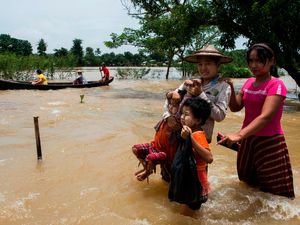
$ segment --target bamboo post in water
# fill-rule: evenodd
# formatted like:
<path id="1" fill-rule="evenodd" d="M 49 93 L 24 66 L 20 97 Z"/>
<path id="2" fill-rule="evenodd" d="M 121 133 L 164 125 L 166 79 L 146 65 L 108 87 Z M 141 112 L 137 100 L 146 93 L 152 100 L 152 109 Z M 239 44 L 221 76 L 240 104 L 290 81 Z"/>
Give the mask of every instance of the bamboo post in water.
<path id="1" fill-rule="evenodd" d="M 41 148 L 40 137 L 39 130 L 38 117 L 34 117 L 34 121 L 35 133 L 36 142 L 37 152 L 37 158 L 38 160 L 42 160 L 42 153 Z"/>

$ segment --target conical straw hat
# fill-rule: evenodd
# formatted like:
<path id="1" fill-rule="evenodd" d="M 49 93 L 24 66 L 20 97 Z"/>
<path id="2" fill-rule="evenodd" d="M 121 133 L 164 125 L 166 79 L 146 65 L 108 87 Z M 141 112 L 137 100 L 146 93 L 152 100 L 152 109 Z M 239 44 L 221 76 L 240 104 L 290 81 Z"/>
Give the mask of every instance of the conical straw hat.
<path id="1" fill-rule="evenodd" d="M 201 58 L 209 56 L 210 57 L 214 57 L 219 58 L 219 62 L 220 64 L 224 63 L 228 63 L 232 61 L 233 59 L 230 57 L 226 56 L 221 53 L 212 45 L 206 45 L 206 46 L 192 54 L 185 57 L 184 60 L 188 62 L 194 63 L 198 63 L 199 62 Z"/>

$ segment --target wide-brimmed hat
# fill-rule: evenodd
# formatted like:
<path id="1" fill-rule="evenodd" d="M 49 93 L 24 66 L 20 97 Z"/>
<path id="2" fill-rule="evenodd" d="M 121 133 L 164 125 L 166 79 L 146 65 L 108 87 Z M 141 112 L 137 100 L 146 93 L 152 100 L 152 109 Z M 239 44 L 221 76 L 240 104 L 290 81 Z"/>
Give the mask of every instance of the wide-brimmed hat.
<path id="1" fill-rule="evenodd" d="M 198 63 L 202 57 L 211 57 L 218 58 L 220 64 L 224 63 L 228 63 L 232 61 L 233 59 L 230 57 L 224 55 L 220 52 L 212 45 L 206 45 L 206 46 L 192 54 L 185 57 L 184 60 L 188 62 L 194 63 Z"/>
<path id="2" fill-rule="evenodd" d="M 82 73 L 82 70 L 77 70 L 77 73 Z"/>

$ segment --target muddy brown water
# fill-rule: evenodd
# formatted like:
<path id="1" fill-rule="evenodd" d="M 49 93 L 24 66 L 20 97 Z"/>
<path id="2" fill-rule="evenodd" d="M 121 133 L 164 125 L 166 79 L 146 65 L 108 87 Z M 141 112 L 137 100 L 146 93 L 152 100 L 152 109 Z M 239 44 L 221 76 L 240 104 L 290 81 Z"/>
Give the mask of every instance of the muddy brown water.
<path id="1" fill-rule="evenodd" d="M 209 179 L 212 189 L 208 202 L 201 209 L 194 218 L 182 216 L 176 203 L 170 202 L 167 197 L 168 185 L 161 180 L 159 173 L 152 175 L 149 183 L 137 181 L 132 174 L 138 169 L 138 163 L 131 151 L 132 144 L 150 141 L 155 133 L 153 127 L 161 117 L 164 94 L 167 90 L 177 87 L 181 82 L 180 80 L 116 80 L 110 86 L 87 89 L 68 89 L 51 91 L 18 90 L 0 91 L 0 205 L 0 224 L 107 224 L 127 224 L 138 225 L 171 224 L 261 224 L 300 224 L 300 165 L 299 138 L 300 114 L 298 103 L 294 101 L 287 105 L 282 119 L 293 168 L 296 199 L 292 200 L 260 192 L 239 182 L 236 172 L 236 153 L 221 146 L 217 146 L 215 139 L 211 145 L 215 160 L 209 167 Z M 227 118 L 222 122 L 216 124 L 215 131 L 231 132 L 240 128 L 244 112 L 236 113 L 229 112 Z M 39 121 L 43 161 L 37 161 L 33 121 L 34 115 L 39 117 Z M 80 97 L 84 93 L 83 104 L 80 103 Z"/>

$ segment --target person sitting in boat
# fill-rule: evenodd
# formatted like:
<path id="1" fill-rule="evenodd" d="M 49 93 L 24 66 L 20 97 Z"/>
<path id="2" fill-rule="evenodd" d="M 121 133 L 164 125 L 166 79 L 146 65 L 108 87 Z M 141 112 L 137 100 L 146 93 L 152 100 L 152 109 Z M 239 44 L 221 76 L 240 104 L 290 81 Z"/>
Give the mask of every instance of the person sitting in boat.
<path id="1" fill-rule="evenodd" d="M 36 85 L 36 84 L 41 85 L 39 84 L 43 85 L 47 85 L 48 83 L 47 78 L 45 77 L 40 69 L 38 69 L 37 71 L 36 69 L 37 76 L 38 74 L 38 78 L 35 80 L 31 82 L 31 84 Z"/>
<path id="2" fill-rule="evenodd" d="M 82 71 L 80 70 L 77 71 L 78 76 L 73 82 L 73 84 L 86 84 L 87 82 L 87 81 L 83 75 Z"/>
<path id="3" fill-rule="evenodd" d="M 100 74 L 101 72 L 102 80 L 100 81 L 108 81 L 110 77 L 110 73 L 108 69 L 105 64 L 106 63 L 102 63 L 102 65 L 103 66 L 99 67 Z"/>

